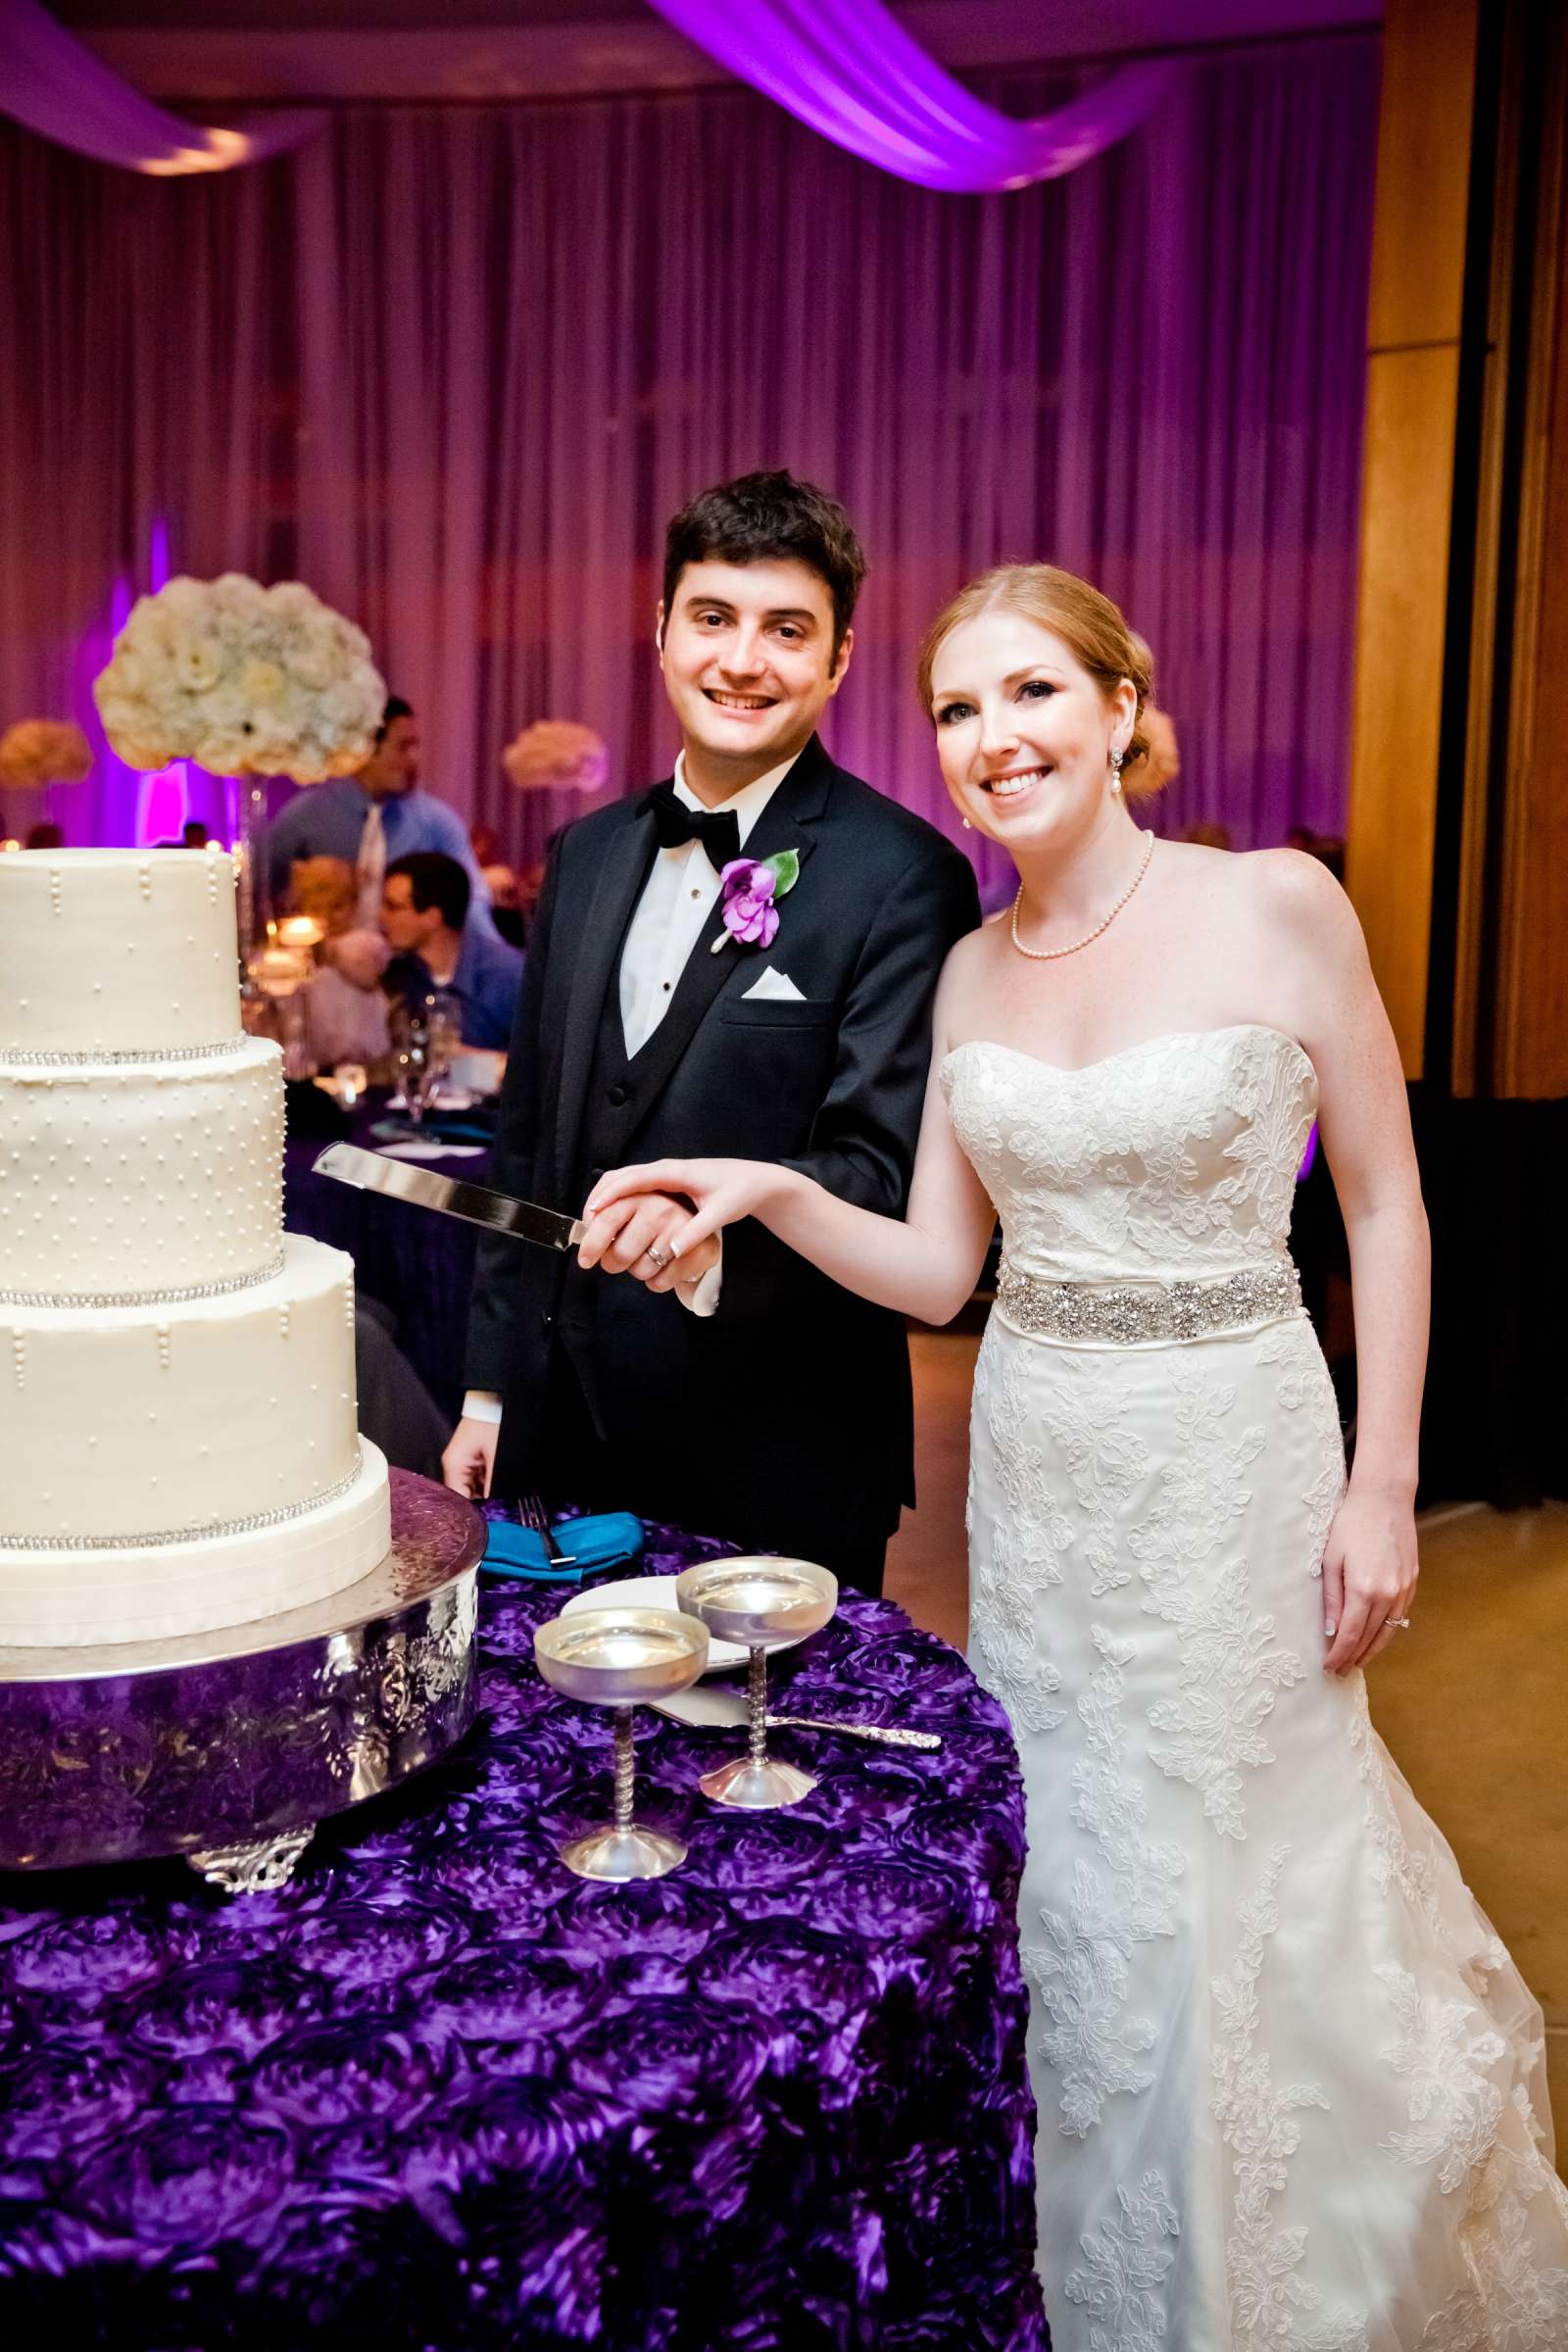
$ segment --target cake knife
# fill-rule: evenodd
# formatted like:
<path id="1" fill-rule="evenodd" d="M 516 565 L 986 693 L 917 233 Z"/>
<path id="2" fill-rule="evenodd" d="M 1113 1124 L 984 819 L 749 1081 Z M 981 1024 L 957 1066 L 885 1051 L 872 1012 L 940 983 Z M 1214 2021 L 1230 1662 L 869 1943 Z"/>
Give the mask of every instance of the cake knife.
<path id="1" fill-rule="evenodd" d="M 575 1248 L 585 1235 L 585 1223 L 558 1211 L 351 1145 L 336 1142 L 319 1153 L 314 1163 L 315 1170 L 344 1183 L 445 1213 L 491 1230 L 563 1251 Z"/>
<path id="2" fill-rule="evenodd" d="M 653 1702 L 656 1710 L 697 1728 L 737 1728 L 749 1719 L 749 1702 L 741 1692 L 695 1688 Z M 798 1728 L 844 1735 L 877 1744 L 906 1747 L 931 1752 L 942 1749 L 941 1736 L 911 1729 L 767 1713 L 766 1728 Z"/>

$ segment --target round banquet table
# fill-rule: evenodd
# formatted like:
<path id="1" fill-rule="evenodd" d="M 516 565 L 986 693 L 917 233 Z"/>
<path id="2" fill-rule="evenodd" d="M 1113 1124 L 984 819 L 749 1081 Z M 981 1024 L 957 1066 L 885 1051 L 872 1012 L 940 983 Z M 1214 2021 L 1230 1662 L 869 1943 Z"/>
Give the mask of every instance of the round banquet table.
<path id="1" fill-rule="evenodd" d="M 777 1732 L 772 1742 L 822 1777 L 800 1806 L 762 1816 L 721 1811 L 695 1790 L 697 1775 L 745 1740 L 638 1711 L 638 1815 L 690 1840 L 688 1864 L 661 1882 L 614 1887 L 576 1881 L 557 1860 L 561 1841 L 611 1815 L 612 1718 L 550 1690 L 532 1665 L 532 1632 L 566 1596 L 562 1587 L 482 1580 L 480 1719 L 465 1744 L 416 1783 L 323 1827 L 290 1886 L 226 1901 L 174 1864 L 5 1883 L 0 1934 L 0 2333 L 19 2344 L 74 2338 L 137 2352 L 373 2342 L 379 2352 L 1044 2352 L 1049 2340 L 1033 2268 L 1033 2124 L 1015 1914 L 1023 1848 L 1021 1787 L 1004 1719 L 956 1653 L 889 1603 L 848 1594 L 829 1628 L 774 1664 L 774 1707 L 939 1731 L 941 1753 L 877 1748 L 828 1735 Z M 645 1570 L 664 1573 L 730 1547 L 652 1528 Z"/>
<path id="2" fill-rule="evenodd" d="M 328 1143 L 340 1139 L 371 1151 L 385 1149 L 386 1138 L 375 1131 L 391 1123 L 386 1091 L 377 1089 L 351 1117 L 312 1134 L 290 1133 L 284 1155 L 284 1227 L 345 1250 L 355 1261 L 357 1290 L 380 1301 L 394 1316 L 397 1344 L 443 1411 L 455 1418 L 462 1408 L 464 1349 L 478 1230 L 457 1219 L 356 1189 L 315 1171 L 314 1162 Z M 487 1182 L 488 1153 L 466 1151 L 419 1161 L 439 1174 L 480 1184 Z M 410 1140 L 412 1129 L 400 1127 L 401 1140 Z"/>

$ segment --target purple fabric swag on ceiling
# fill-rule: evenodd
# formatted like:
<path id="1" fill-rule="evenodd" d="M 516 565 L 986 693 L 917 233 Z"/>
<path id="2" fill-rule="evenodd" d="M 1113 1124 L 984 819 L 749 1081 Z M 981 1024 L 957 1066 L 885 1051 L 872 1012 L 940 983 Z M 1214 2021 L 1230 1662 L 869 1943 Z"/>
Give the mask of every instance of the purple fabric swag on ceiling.
<path id="1" fill-rule="evenodd" d="M 899 177 L 947 192 L 987 193 L 1019 188 L 1071 172 L 1130 133 L 1163 93 L 1173 74 L 1168 65 L 1149 63 L 1126 67 L 1074 101 L 1034 120 L 1013 119 L 976 97 L 929 56 L 879 0 L 753 0 L 741 11 L 728 0 L 651 0 L 662 16 L 705 51 L 825 137 Z"/>
<path id="2" fill-rule="evenodd" d="M 178 176 L 200 172 L 219 172 L 261 160 L 291 147 L 320 124 L 324 117 L 315 112 L 273 113 L 250 128 L 211 129 L 187 122 L 152 103 L 104 64 L 34 0 L 0 0 L 0 110 L 37 134 L 102 162 L 154 175 Z"/>

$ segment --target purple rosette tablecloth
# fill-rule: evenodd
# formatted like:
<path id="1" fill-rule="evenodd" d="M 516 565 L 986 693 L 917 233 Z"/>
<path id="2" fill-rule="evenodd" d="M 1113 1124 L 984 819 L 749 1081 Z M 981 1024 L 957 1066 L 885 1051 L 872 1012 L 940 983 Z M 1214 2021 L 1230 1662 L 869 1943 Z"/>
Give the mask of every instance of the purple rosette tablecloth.
<path id="1" fill-rule="evenodd" d="M 481 1719 L 462 1748 L 407 1789 L 323 1827 L 294 1881 L 278 1893 L 225 1901 L 174 1864 L 7 1883 L 0 1918 L 0 2336 L 19 2345 L 78 2339 L 131 2352 L 367 2343 L 383 2352 L 595 2347 L 597 2352 L 1044 2352 L 1049 2341 L 1033 2271 L 1033 2130 L 1014 1908 L 1024 1848 L 1021 1790 L 1005 1721 L 956 1653 L 889 1603 L 846 1595 L 835 1623 L 774 1668 L 779 1708 L 938 1730 L 941 1754 L 875 1748 L 819 1734 L 776 1733 L 777 1746 L 822 1776 L 817 1791 L 792 1810 L 748 1816 L 706 1804 L 695 1778 L 740 1739 L 638 1714 L 639 1816 L 690 1839 L 689 1863 L 662 1882 L 616 1888 L 578 1882 L 557 1860 L 558 1843 L 611 1812 L 611 1719 L 549 1690 L 532 1666 L 532 1632 L 565 1594 L 483 1581 Z M 655 1530 L 647 1569 L 665 1572 L 725 1547 Z"/>

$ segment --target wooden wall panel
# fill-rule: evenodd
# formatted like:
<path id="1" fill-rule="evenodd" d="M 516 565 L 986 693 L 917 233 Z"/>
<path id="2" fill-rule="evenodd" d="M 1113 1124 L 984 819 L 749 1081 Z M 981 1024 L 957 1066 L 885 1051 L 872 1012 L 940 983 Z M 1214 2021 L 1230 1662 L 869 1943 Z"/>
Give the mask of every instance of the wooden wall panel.
<path id="1" fill-rule="evenodd" d="M 1456 340 L 1460 330 L 1468 197 L 1471 110 L 1477 31 L 1477 0 L 1388 0 L 1384 24 L 1384 77 L 1380 114 L 1373 270 L 1369 306 L 1368 347 L 1378 350 L 1420 342 Z"/>
<path id="2" fill-rule="evenodd" d="M 1352 798 L 1346 879 L 1367 936 L 1372 960 L 1409 1075 L 1419 1075 L 1425 1019 L 1458 362 L 1456 344 L 1373 354 L 1369 366 L 1355 694 L 1352 729 Z"/>
<path id="3" fill-rule="evenodd" d="M 1390 0 L 1386 10 L 1369 331 L 1369 371 L 1347 874 L 1409 1078 L 1423 1073 L 1444 664 L 1479 0 Z"/>
<path id="4" fill-rule="evenodd" d="M 1544 83 L 1541 143 L 1536 161 L 1528 364 L 1518 521 L 1509 733 L 1495 962 L 1481 984 L 1494 987 L 1490 1089 L 1500 1097 L 1568 1097 L 1568 36 L 1560 23 L 1548 52 L 1529 60 Z"/>

